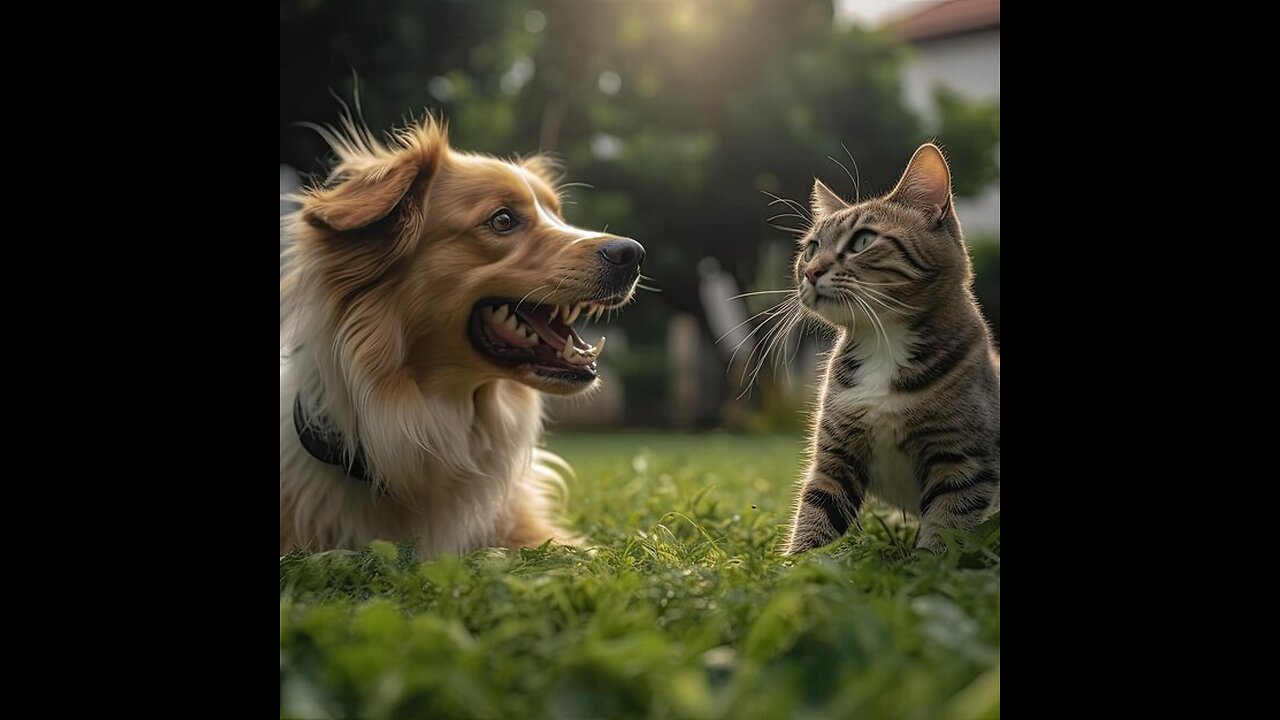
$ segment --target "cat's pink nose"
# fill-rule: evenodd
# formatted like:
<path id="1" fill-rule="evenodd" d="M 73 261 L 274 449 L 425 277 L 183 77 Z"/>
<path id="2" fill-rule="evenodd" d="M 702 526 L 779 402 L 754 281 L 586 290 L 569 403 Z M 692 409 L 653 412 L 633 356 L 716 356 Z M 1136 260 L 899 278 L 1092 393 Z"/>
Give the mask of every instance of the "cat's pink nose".
<path id="1" fill-rule="evenodd" d="M 811 267 L 805 270 L 805 276 L 811 284 L 816 285 L 817 279 L 826 272 L 826 268 L 819 268 Z"/>

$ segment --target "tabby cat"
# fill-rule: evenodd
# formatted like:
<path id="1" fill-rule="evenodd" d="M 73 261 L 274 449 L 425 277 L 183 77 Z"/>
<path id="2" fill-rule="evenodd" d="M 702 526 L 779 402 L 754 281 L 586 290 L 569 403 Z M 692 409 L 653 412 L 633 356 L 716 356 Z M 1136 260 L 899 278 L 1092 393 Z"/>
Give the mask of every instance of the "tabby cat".
<path id="1" fill-rule="evenodd" d="M 829 543 L 845 533 L 869 493 L 920 518 L 917 546 L 935 551 L 943 549 L 940 529 L 971 529 L 999 507 L 1000 470 L 1000 398 L 999 359 L 971 290 L 971 265 L 953 203 L 949 168 L 938 147 L 926 143 L 915 152 L 897 185 L 887 196 L 849 205 L 818 180 L 811 195 L 813 224 L 803 238 L 794 269 L 799 299 L 806 309 L 837 328 L 838 337 L 830 356 L 812 432 L 812 461 L 800 484 L 786 553 L 797 553 Z"/>

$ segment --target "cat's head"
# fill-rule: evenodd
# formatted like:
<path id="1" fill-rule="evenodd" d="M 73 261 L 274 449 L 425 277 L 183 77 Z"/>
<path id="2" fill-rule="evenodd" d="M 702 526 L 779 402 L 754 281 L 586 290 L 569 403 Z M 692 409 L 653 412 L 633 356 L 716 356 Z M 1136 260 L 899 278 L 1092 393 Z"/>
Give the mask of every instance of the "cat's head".
<path id="1" fill-rule="evenodd" d="M 910 320 L 921 312 L 961 293 L 971 280 L 970 263 L 953 203 L 949 168 L 939 148 L 926 143 L 916 151 L 895 188 L 882 197 L 849 205 L 818 179 L 811 194 L 812 227 L 801 239 L 794 270 L 799 298 L 805 307 L 830 323 L 852 329 L 857 334 L 873 332 L 873 322 Z"/>

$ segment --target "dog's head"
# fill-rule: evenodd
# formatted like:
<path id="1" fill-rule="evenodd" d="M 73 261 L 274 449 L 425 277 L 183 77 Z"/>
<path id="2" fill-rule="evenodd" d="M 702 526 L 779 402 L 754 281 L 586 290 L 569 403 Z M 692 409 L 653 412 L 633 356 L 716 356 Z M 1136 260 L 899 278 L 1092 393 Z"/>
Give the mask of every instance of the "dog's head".
<path id="1" fill-rule="evenodd" d="M 580 317 L 620 306 L 632 299 L 645 249 L 633 239 L 572 227 L 563 221 L 553 166 L 541 156 L 513 162 L 451 150 L 444 127 L 431 119 L 396 132 L 387 144 L 379 143 L 366 131 L 348 125 L 348 133 L 323 132 L 340 159 L 325 186 L 304 191 L 295 227 L 297 262 L 312 271 L 337 341 L 356 345 L 345 362 L 376 366 L 387 372 L 406 372 L 420 385 L 428 375 L 463 385 L 495 378 L 511 378 L 543 391 L 567 395 L 590 388 L 597 380 L 596 360 L 604 343 L 586 344 L 571 326 Z"/>

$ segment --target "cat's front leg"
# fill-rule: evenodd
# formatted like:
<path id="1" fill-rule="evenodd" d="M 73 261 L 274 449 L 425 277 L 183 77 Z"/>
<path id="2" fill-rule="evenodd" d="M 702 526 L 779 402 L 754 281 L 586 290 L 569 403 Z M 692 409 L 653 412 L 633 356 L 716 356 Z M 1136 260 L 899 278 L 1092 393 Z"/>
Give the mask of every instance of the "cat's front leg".
<path id="1" fill-rule="evenodd" d="M 847 455 L 828 445 L 820 444 L 806 478 L 799 491 L 785 554 L 795 554 L 830 543 L 844 534 L 850 525 L 857 523 L 857 516 L 865 495 L 866 481 L 854 466 L 862 464 L 850 462 Z"/>
<path id="2" fill-rule="evenodd" d="M 944 529 L 971 530 L 979 525 L 999 506 L 999 468 L 985 467 L 970 476 L 957 473 L 950 473 L 937 478 L 928 486 L 921 499 L 920 506 L 921 521 L 916 546 L 939 554 L 945 549 L 938 531 Z"/>

